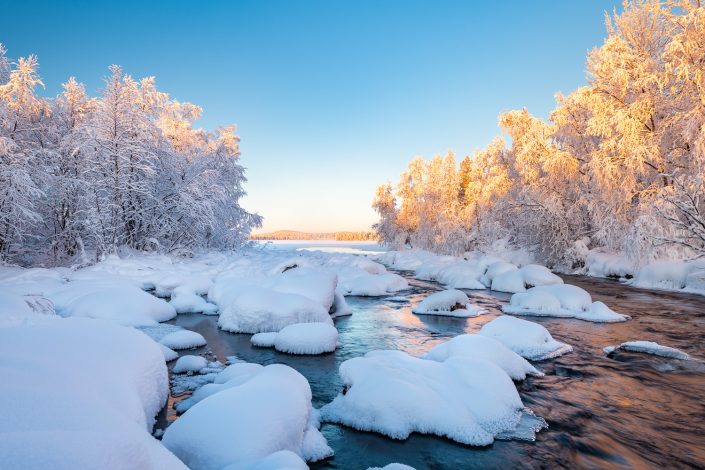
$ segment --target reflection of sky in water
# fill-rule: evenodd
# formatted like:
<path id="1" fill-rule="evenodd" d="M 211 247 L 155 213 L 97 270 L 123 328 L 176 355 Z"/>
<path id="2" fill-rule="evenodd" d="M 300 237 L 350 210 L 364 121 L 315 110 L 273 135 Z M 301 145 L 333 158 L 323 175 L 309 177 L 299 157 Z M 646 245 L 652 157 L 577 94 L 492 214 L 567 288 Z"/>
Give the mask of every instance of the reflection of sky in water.
<path id="1" fill-rule="evenodd" d="M 540 433 L 536 442 L 499 441 L 487 448 L 466 447 L 438 437 L 415 434 L 405 441 L 395 441 L 373 433 L 359 432 L 343 426 L 324 424 L 322 430 L 335 452 L 335 458 L 311 464 L 312 468 L 358 469 L 400 461 L 420 469 L 511 468 L 608 468 L 699 467 L 705 460 L 705 370 L 702 365 L 635 353 L 621 352 L 607 358 L 603 353 L 602 347 L 636 339 L 651 340 L 681 349 L 698 358 L 705 358 L 705 297 L 630 289 L 611 281 L 582 278 L 565 278 L 569 282 L 584 288 L 619 312 L 631 315 L 634 319 L 626 323 L 600 324 L 570 319 L 526 317 L 545 326 L 555 338 L 573 345 L 576 351 L 559 358 L 535 364 L 547 375 L 517 383 L 524 404 L 549 422 L 549 429 Z M 472 302 L 490 310 L 487 315 L 467 319 L 413 314 L 410 309 L 431 291 L 440 288 L 432 283 L 410 280 L 412 289 L 386 298 L 347 297 L 354 315 L 334 320 L 340 334 L 341 347 L 334 353 L 317 356 L 296 356 L 250 346 L 250 335 L 227 333 L 217 329 L 216 318 L 196 314 L 179 316 L 174 322 L 204 335 L 213 354 L 222 360 L 231 355 L 260 364 L 283 363 L 296 369 L 308 379 L 312 389 L 314 406 L 319 407 L 331 401 L 343 387 L 337 369 L 343 361 L 376 349 L 399 349 L 414 355 L 421 355 L 436 344 L 462 333 L 474 333 L 500 313 L 501 306 L 511 295 L 486 291 L 467 291 Z"/>

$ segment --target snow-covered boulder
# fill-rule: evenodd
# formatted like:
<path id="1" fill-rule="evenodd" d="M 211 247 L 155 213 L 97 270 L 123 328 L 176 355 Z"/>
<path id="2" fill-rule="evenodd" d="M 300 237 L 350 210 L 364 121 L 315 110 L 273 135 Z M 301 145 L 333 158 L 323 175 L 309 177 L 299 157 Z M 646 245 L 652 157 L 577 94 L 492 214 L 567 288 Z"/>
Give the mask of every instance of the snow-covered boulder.
<path id="1" fill-rule="evenodd" d="M 480 282 L 486 287 L 491 287 L 493 279 L 499 275 L 504 273 L 518 270 L 518 267 L 514 264 L 503 261 L 495 261 L 489 265 L 484 273 L 480 278 Z"/>
<path id="2" fill-rule="evenodd" d="M 76 281 L 67 283 L 64 287 L 48 295 L 54 303 L 58 314 L 65 317 L 81 317 L 103 319 L 127 326 L 148 326 L 173 319 L 176 315 L 176 310 L 167 302 L 147 293 L 134 285 Z"/>
<path id="3" fill-rule="evenodd" d="M 550 316 L 574 318 L 596 322 L 619 322 L 626 321 L 630 317 L 614 312 L 601 302 L 592 302 L 592 298 L 588 292 L 576 286 L 567 284 L 534 287 L 525 292 L 516 293 L 512 297 L 509 305 L 504 305 L 502 309 L 506 313 L 518 315 Z"/>
<path id="4" fill-rule="evenodd" d="M 416 314 L 435 315 L 461 317 L 472 317 L 477 316 L 484 312 L 482 308 L 470 304 L 468 296 L 463 292 L 456 289 L 451 289 L 431 294 L 425 298 L 411 310 Z"/>
<path id="5" fill-rule="evenodd" d="M 422 358 L 442 362 L 452 357 L 468 357 L 490 361 L 501 368 L 514 380 L 524 380 L 527 375 L 543 375 L 538 370 L 522 357 L 497 340 L 487 336 L 472 334 L 463 334 L 437 345 L 427 352 Z"/>
<path id="6" fill-rule="evenodd" d="M 212 315 L 217 314 L 218 307 L 214 304 L 206 301 L 202 296 L 194 293 L 180 293 L 176 294 L 173 294 L 169 303 L 173 306 L 177 313 L 202 313 L 208 315 Z"/>
<path id="7" fill-rule="evenodd" d="M 206 341 L 204 337 L 198 333 L 186 329 L 182 329 L 168 334 L 163 337 L 158 342 L 171 349 L 177 350 L 197 348 L 206 345 Z"/>
<path id="8" fill-rule="evenodd" d="M 651 354 L 669 358 L 684 360 L 690 360 L 691 356 L 683 351 L 670 347 L 661 345 L 655 342 L 639 340 L 640 341 L 630 341 L 622 343 L 617 346 L 611 346 L 604 348 L 605 354 L 610 354 L 617 350 L 621 350 Z"/>
<path id="9" fill-rule="evenodd" d="M 335 351 L 337 345 L 338 335 L 337 329 L 332 325 L 324 323 L 302 323 L 298 324 L 293 324 L 285 327 L 278 332 L 270 332 L 253 335 L 251 342 L 254 346 L 263 347 L 273 347 L 278 351 L 291 354 L 310 355 L 322 354 Z"/>
<path id="10" fill-rule="evenodd" d="M 190 355 L 180 356 L 172 370 L 174 374 L 191 373 L 195 373 L 207 367 L 208 363 L 206 359 L 201 356 Z"/>
<path id="11" fill-rule="evenodd" d="M 286 271 L 279 275 L 268 277 L 262 285 L 277 292 L 300 295 L 312 300 L 320 305 L 326 312 L 330 312 L 333 305 L 337 283 L 337 276 L 334 271 L 327 269 L 319 268 L 297 267 Z"/>
<path id="12" fill-rule="evenodd" d="M 318 429 L 318 418 L 311 405 L 311 393 L 308 381 L 299 373 L 286 365 L 275 364 L 264 367 L 240 368 L 240 373 L 231 378 L 232 386 L 225 387 L 194 405 L 167 429 L 161 442 L 191 468 L 204 470 L 229 468 L 265 468 L 256 466 L 272 456 L 275 452 L 290 451 L 307 461 L 315 461 L 332 455 L 332 451 Z"/>
<path id="13" fill-rule="evenodd" d="M 284 293 L 263 287 L 252 288 L 237 296 L 228 306 L 221 310 L 218 323 L 223 330 L 242 333 L 253 333 L 278 331 L 286 326 L 297 323 L 319 322 L 333 324 L 328 309 L 310 298 L 296 293 Z M 292 272 L 303 268 L 296 268 L 284 273 Z M 331 304 L 336 296 L 333 290 Z"/>
<path id="14" fill-rule="evenodd" d="M 168 394 L 168 374 L 162 353 L 156 343 L 139 331 L 107 322 L 76 318 L 10 328 L 0 328 L 0 370 L 3 380 L 0 397 L 0 467 L 11 469 L 141 468 L 186 469 L 184 465 L 151 435 L 154 418 L 166 402 Z"/>
<path id="15" fill-rule="evenodd" d="M 513 293 L 524 292 L 532 287 L 562 284 L 563 280 L 544 266 L 534 264 L 530 264 L 522 267 L 516 270 L 506 270 L 494 276 L 491 283 L 491 289 L 496 291 Z"/>
<path id="16" fill-rule="evenodd" d="M 503 315 L 484 325 L 478 334 L 492 338 L 502 343 L 514 352 L 527 359 L 538 361 L 556 357 L 572 351 L 572 347 L 564 343 L 554 340 L 546 328 L 536 323 L 524 320 L 507 315 Z"/>
<path id="17" fill-rule="evenodd" d="M 511 378 L 500 368 L 491 362 L 458 356 L 439 362 L 417 358 L 400 351 L 371 351 L 364 356 L 345 361 L 340 367 L 340 374 L 346 390 L 320 410 L 323 421 L 339 423 L 361 430 L 378 432 L 395 439 L 405 439 L 413 432 L 433 434 L 471 445 L 490 445 L 499 433 L 514 431 L 521 418 L 523 405 Z"/>

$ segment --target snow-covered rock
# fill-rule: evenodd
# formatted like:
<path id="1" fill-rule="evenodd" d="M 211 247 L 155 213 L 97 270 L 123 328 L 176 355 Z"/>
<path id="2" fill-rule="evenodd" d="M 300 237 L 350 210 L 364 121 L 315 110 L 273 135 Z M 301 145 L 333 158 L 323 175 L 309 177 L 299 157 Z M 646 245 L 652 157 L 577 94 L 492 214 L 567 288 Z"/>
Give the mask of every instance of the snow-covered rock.
<path id="1" fill-rule="evenodd" d="M 340 374 L 346 390 L 320 410 L 323 421 L 345 424 L 359 430 L 378 432 L 396 439 L 405 439 L 413 432 L 433 434 L 471 445 L 489 445 L 499 433 L 514 431 L 521 419 L 523 405 L 511 378 L 499 367 L 488 361 L 459 356 L 439 362 L 412 357 L 402 351 L 371 351 L 364 356 L 345 361 L 340 367 Z"/>
<path id="2" fill-rule="evenodd" d="M 516 270 L 506 270 L 492 277 L 491 289 L 496 291 L 513 293 L 524 292 L 532 287 L 562 284 L 563 280 L 544 266 L 534 264 L 530 264 Z"/>
<path id="3" fill-rule="evenodd" d="M 206 301 L 202 296 L 194 293 L 181 293 L 172 295 L 171 299 L 169 302 L 175 309 L 177 313 L 202 313 L 208 315 L 212 315 L 217 314 L 218 307 L 214 304 Z"/>
<path id="4" fill-rule="evenodd" d="M 165 362 L 170 362 L 178 358 L 179 357 L 177 352 L 171 349 L 160 343 L 157 343 L 159 346 L 164 356 Z"/>
<path id="5" fill-rule="evenodd" d="M 318 429 L 318 419 L 311 405 L 311 393 L 308 381 L 299 373 L 286 365 L 275 364 L 264 367 L 240 368 L 240 373 L 231 378 L 232 386 L 225 387 L 194 405 L 164 432 L 162 443 L 190 467 L 204 470 L 229 468 L 273 468 L 263 465 L 275 452 L 290 451 L 307 461 L 315 461 L 332 455 L 332 451 Z"/>
<path id="6" fill-rule="evenodd" d="M 156 343 L 140 332 L 104 321 L 71 318 L 10 328 L 0 328 L 0 372 L 3 382 L 0 393 L 0 467 L 11 469 L 143 468 L 182 469 L 187 468 L 151 435 L 154 418 L 165 403 L 168 395 L 168 377 L 163 355 Z"/>
<path id="7" fill-rule="evenodd" d="M 206 345 L 206 341 L 204 337 L 198 333 L 184 329 L 173 332 L 166 335 L 159 340 L 159 343 L 171 349 L 177 350 L 186 349 L 190 349 L 200 347 Z"/>
<path id="8" fill-rule="evenodd" d="M 396 463 L 391 463 L 383 467 L 370 467 L 366 470 L 415 470 L 414 468 L 404 464 Z"/>
<path id="9" fill-rule="evenodd" d="M 507 315 L 503 315 L 484 325 L 478 334 L 492 338 L 502 343 L 514 352 L 527 359 L 538 361 L 556 357 L 572 351 L 572 347 L 553 339 L 549 332 L 542 325 Z"/>
<path id="10" fill-rule="evenodd" d="M 488 266 L 484 274 L 481 276 L 480 281 L 483 285 L 487 287 L 491 287 L 493 279 L 499 275 L 504 273 L 518 270 L 518 267 L 514 264 L 503 261 L 495 261 Z"/>
<path id="11" fill-rule="evenodd" d="M 186 373 L 195 373 L 207 367 L 208 361 L 204 357 L 191 355 L 180 356 L 173 368 L 172 371 L 177 374 Z"/>
<path id="12" fill-rule="evenodd" d="M 338 337 L 338 330 L 332 325 L 324 323 L 300 323 L 287 326 L 282 329 L 277 333 L 261 333 L 254 335 L 251 339 L 252 344 L 259 347 L 273 347 L 278 351 L 291 354 L 312 355 L 327 353 L 332 352 L 336 349 Z"/>
<path id="13" fill-rule="evenodd" d="M 297 323 L 318 322 L 333 324 L 328 309 L 310 298 L 296 293 L 285 293 L 262 287 L 249 289 L 238 296 L 226 307 L 221 310 L 218 323 L 223 330 L 242 333 L 253 333 L 278 331 L 286 326 Z M 333 290 L 329 309 L 335 297 Z M 302 268 L 296 268 L 284 273 L 292 272 Z"/>
<path id="14" fill-rule="evenodd" d="M 504 305 L 502 309 L 506 313 L 518 315 L 550 316 L 574 318 L 596 322 L 619 322 L 626 321 L 630 317 L 614 312 L 601 302 L 592 302 L 592 298 L 588 292 L 576 286 L 567 284 L 534 287 L 525 292 L 516 293 L 512 297 L 509 305 Z"/>
<path id="15" fill-rule="evenodd" d="M 455 289 L 451 289 L 430 294 L 412 309 L 412 312 L 418 314 L 447 316 L 464 317 L 472 317 L 477 316 L 484 312 L 483 308 L 469 304 L 469 297 L 462 291 Z"/>
<path id="16" fill-rule="evenodd" d="M 463 334 L 437 345 L 427 352 L 422 358 L 442 362 L 452 357 L 468 357 L 490 361 L 502 369 L 514 380 L 524 380 L 527 375 L 543 375 L 538 370 L 522 357 L 497 340 L 488 336 L 473 334 Z"/>
<path id="17" fill-rule="evenodd" d="M 671 358 L 683 360 L 690 360 L 691 356 L 683 351 L 670 347 L 661 345 L 655 342 L 639 340 L 640 341 L 630 341 L 622 343 L 617 346 L 611 346 L 604 348 L 605 354 L 610 354 L 617 350 L 623 350 L 651 354 Z"/>

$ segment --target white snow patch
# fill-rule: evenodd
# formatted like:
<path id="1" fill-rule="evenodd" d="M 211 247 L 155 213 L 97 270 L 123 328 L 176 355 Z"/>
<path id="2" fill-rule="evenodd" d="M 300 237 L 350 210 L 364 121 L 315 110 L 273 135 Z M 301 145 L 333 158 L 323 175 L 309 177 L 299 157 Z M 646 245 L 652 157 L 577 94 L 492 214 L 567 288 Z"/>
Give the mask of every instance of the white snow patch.
<path id="1" fill-rule="evenodd" d="M 327 353 L 332 352 L 336 349 L 338 337 L 338 331 L 333 325 L 322 323 L 301 323 L 287 326 L 277 333 L 260 333 L 255 335 L 251 338 L 251 342 L 254 346 L 263 347 L 273 347 L 278 351 L 291 354 L 312 355 Z"/>
<path id="2" fill-rule="evenodd" d="M 468 296 L 462 291 L 455 289 L 451 289 L 430 294 L 412 309 L 412 312 L 417 314 L 436 315 L 462 317 L 474 317 L 486 312 L 481 307 L 470 305 Z"/>
<path id="3" fill-rule="evenodd" d="M 502 315 L 482 327 L 479 334 L 495 339 L 526 359 L 538 361 L 556 357 L 572 351 L 572 347 L 553 339 L 548 331 L 542 325 L 507 315 Z"/>
<path id="4" fill-rule="evenodd" d="M 192 355 L 180 356 L 172 370 L 174 374 L 189 373 L 195 373 L 207 367 L 208 361 L 204 357 Z"/>
<path id="5" fill-rule="evenodd" d="M 671 358 L 683 360 L 690 360 L 691 356 L 683 351 L 670 347 L 661 345 L 655 342 L 639 340 L 624 342 L 617 346 L 611 346 L 604 348 L 605 354 L 609 354 L 617 350 L 623 350 L 651 354 Z"/>
<path id="6" fill-rule="evenodd" d="M 198 333 L 189 330 L 183 329 L 166 335 L 159 340 L 161 344 L 169 348 L 177 350 L 186 349 L 190 349 L 200 347 L 206 345 L 206 341 L 203 336 Z"/>

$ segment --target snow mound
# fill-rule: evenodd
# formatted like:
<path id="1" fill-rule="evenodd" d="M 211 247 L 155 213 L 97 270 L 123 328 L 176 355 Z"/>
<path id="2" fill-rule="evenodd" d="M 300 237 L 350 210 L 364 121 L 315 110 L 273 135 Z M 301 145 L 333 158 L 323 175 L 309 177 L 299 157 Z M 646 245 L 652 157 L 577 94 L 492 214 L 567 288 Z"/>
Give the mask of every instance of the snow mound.
<path id="1" fill-rule="evenodd" d="M 246 470 L 308 470 L 309 468 L 305 461 L 301 459 L 301 457 L 293 452 L 286 450 L 275 452 L 260 460 L 252 466 L 248 466 Z M 223 470 L 242 470 L 242 466 L 238 464 L 233 464 L 225 467 Z"/>
<path id="2" fill-rule="evenodd" d="M 287 326 L 277 333 L 261 333 L 254 335 L 251 339 L 252 344 L 259 347 L 273 347 L 278 351 L 291 354 L 310 355 L 322 354 L 335 351 L 337 345 L 338 335 L 338 331 L 333 325 L 322 323 L 301 323 Z"/>
<path id="3" fill-rule="evenodd" d="M 483 308 L 469 304 L 468 296 L 463 291 L 453 289 L 437 292 L 428 296 L 413 308 L 412 312 L 416 314 L 435 315 L 461 317 L 475 317 L 485 312 Z"/>
<path id="4" fill-rule="evenodd" d="M 596 322 L 620 322 L 625 321 L 631 317 L 614 312 L 601 302 L 592 302 L 592 298 L 588 292 L 576 286 L 567 284 L 534 287 L 525 292 L 516 293 L 512 297 L 509 305 L 504 305 L 502 310 L 506 313 L 520 315 L 551 316 L 573 318 Z"/>
<path id="5" fill-rule="evenodd" d="M 191 468 L 208 470 L 221 469 L 229 465 L 233 468 L 278 468 L 276 462 L 268 461 L 273 467 L 265 465 L 268 459 L 282 458 L 291 461 L 286 456 L 272 457 L 273 452 L 290 451 L 307 461 L 315 461 L 332 455 L 332 451 L 318 430 L 317 416 L 311 405 L 311 393 L 308 381 L 299 373 L 286 365 L 274 364 L 264 367 L 240 368 L 239 372 L 217 392 L 198 402 L 170 426 L 163 435 L 162 443 Z M 232 386 L 224 387 L 233 381 Z"/>
<path id="6" fill-rule="evenodd" d="M 543 375 L 525 359 L 507 347 L 502 343 L 490 337 L 476 334 L 463 334 L 455 337 L 448 341 L 438 344 L 426 353 L 421 358 L 441 362 L 453 357 L 468 357 L 490 361 L 502 369 L 514 380 L 524 380 L 527 375 Z"/>
<path id="7" fill-rule="evenodd" d="M 337 283 L 337 277 L 334 271 L 321 268 L 297 267 L 286 271 L 281 274 L 267 278 L 263 286 L 269 288 L 277 292 L 300 295 L 313 301 L 322 306 L 325 312 L 329 312 L 333 305 Z"/>
<path id="8" fill-rule="evenodd" d="M 170 362 L 178 358 L 179 357 L 177 352 L 167 347 L 160 343 L 157 343 L 159 346 L 164 356 L 165 362 Z"/>
<path id="9" fill-rule="evenodd" d="M 493 279 L 501 274 L 508 272 L 515 271 L 519 268 L 515 265 L 504 261 L 495 261 L 488 266 L 484 274 L 481 276 L 480 281 L 484 286 L 488 287 L 492 287 L 492 283 Z"/>
<path id="10" fill-rule="evenodd" d="M 604 348 L 605 354 L 609 354 L 617 350 L 623 350 L 651 354 L 671 358 L 683 360 L 690 360 L 692 359 L 690 355 L 678 349 L 661 345 L 655 342 L 639 340 L 641 341 L 631 341 L 625 342 L 617 346 L 611 346 Z"/>
<path id="11" fill-rule="evenodd" d="M 206 345 L 206 341 L 203 336 L 198 333 L 189 330 L 183 329 L 168 334 L 163 337 L 158 342 L 171 349 L 179 350 L 184 349 L 190 349 L 200 347 Z"/>
<path id="12" fill-rule="evenodd" d="M 172 296 L 169 302 L 175 309 L 177 313 L 202 313 L 208 315 L 213 315 L 217 314 L 218 307 L 215 304 L 208 302 L 200 295 L 193 293 L 179 293 Z"/>
<path id="13" fill-rule="evenodd" d="M 405 439 L 413 432 L 433 434 L 471 445 L 490 445 L 498 434 L 513 431 L 521 420 L 523 406 L 518 393 L 510 377 L 500 368 L 491 362 L 464 357 L 452 357 L 443 362 L 439 362 L 416 358 L 400 351 L 372 351 L 361 357 L 350 359 L 340 365 L 340 374 L 346 390 L 320 410 L 323 421 L 343 424 L 359 430 L 378 432 L 395 439 Z"/>
<path id="14" fill-rule="evenodd" d="M 649 264 L 639 269 L 630 284 L 635 287 L 690 292 L 705 295 L 705 260 L 701 259 L 696 261 L 660 261 Z"/>
<path id="15" fill-rule="evenodd" d="M 0 404 L 0 461 L 3 468 L 39 468 L 64 469 L 89 468 L 140 468 L 185 469 L 184 465 L 150 435 L 155 416 L 166 402 L 168 391 L 168 376 L 163 355 L 156 343 L 138 331 L 102 321 L 73 318 L 0 329 L 0 370 L 3 380 Z"/>
<path id="16" fill-rule="evenodd" d="M 513 351 L 526 359 L 538 361 L 556 357 L 572 351 L 572 347 L 553 339 L 547 329 L 536 323 L 506 315 L 503 315 L 484 325 L 478 334 L 495 339 Z"/>
<path id="17" fill-rule="evenodd" d="M 230 304 L 221 311 L 218 323 L 223 330 L 241 333 L 253 333 L 279 331 L 286 326 L 297 323 L 318 322 L 333 324 L 328 312 L 334 299 L 334 291 L 328 309 L 310 298 L 296 293 L 283 293 L 267 288 L 259 287 L 250 289 L 236 297 Z M 294 271 L 304 268 L 296 268 L 285 272 L 282 276 Z"/>
<path id="18" fill-rule="evenodd" d="M 384 296 L 402 290 L 408 289 L 408 282 L 402 277 L 394 273 L 372 274 L 360 268 L 339 269 L 339 286 L 346 296 Z"/>
<path id="19" fill-rule="evenodd" d="M 615 253 L 610 253 L 597 249 L 588 251 L 585 260 L 585 271 L 588 276 L 607 278 L 624 278 L 628 276 L 633 276 L 636 270 L 634 262 L 628 259 L 626 256 Z"/>
<path id="20" fill-rule="evenodd" d="M 190 355 L 186 355 L 180 357 L 177 361 L 172 370 L 172 372 L 176 374 L 187 373 L 195 373 L 207 367 L 208 363 L 206 359 L 200 356 Z"/>
<path id="21" fill-rule="evenodd" d="M 124 326 L 148 326 L 172 319 L 176 316 L 176 310 L 169 303 L 145 292 L 136 286 L 97 282 L 76 281 L 67 283 L 64 287 L 50 294 L 49 298 L 56 304 L 58 314 L 64 317 L 82 317 L 108 320 Z"/>
<path id="22" fill-rule="evenodd" d="M 0 328 L 6 327 L 17 326 L 47 319 L 56 318 L 52 302 L 44 297 L 36 296 L 18 295 L 0 288 Z"/>
<path id="23" fill-rule="evenodd" d="M 515 270 L 508 269 L 494 276 L 491 283 L 491 289 L 496 291 L 513 293 L 524 292 L 532 287 L 562 284 L 563 280 L 544 266 L 531 264 Z"/>

